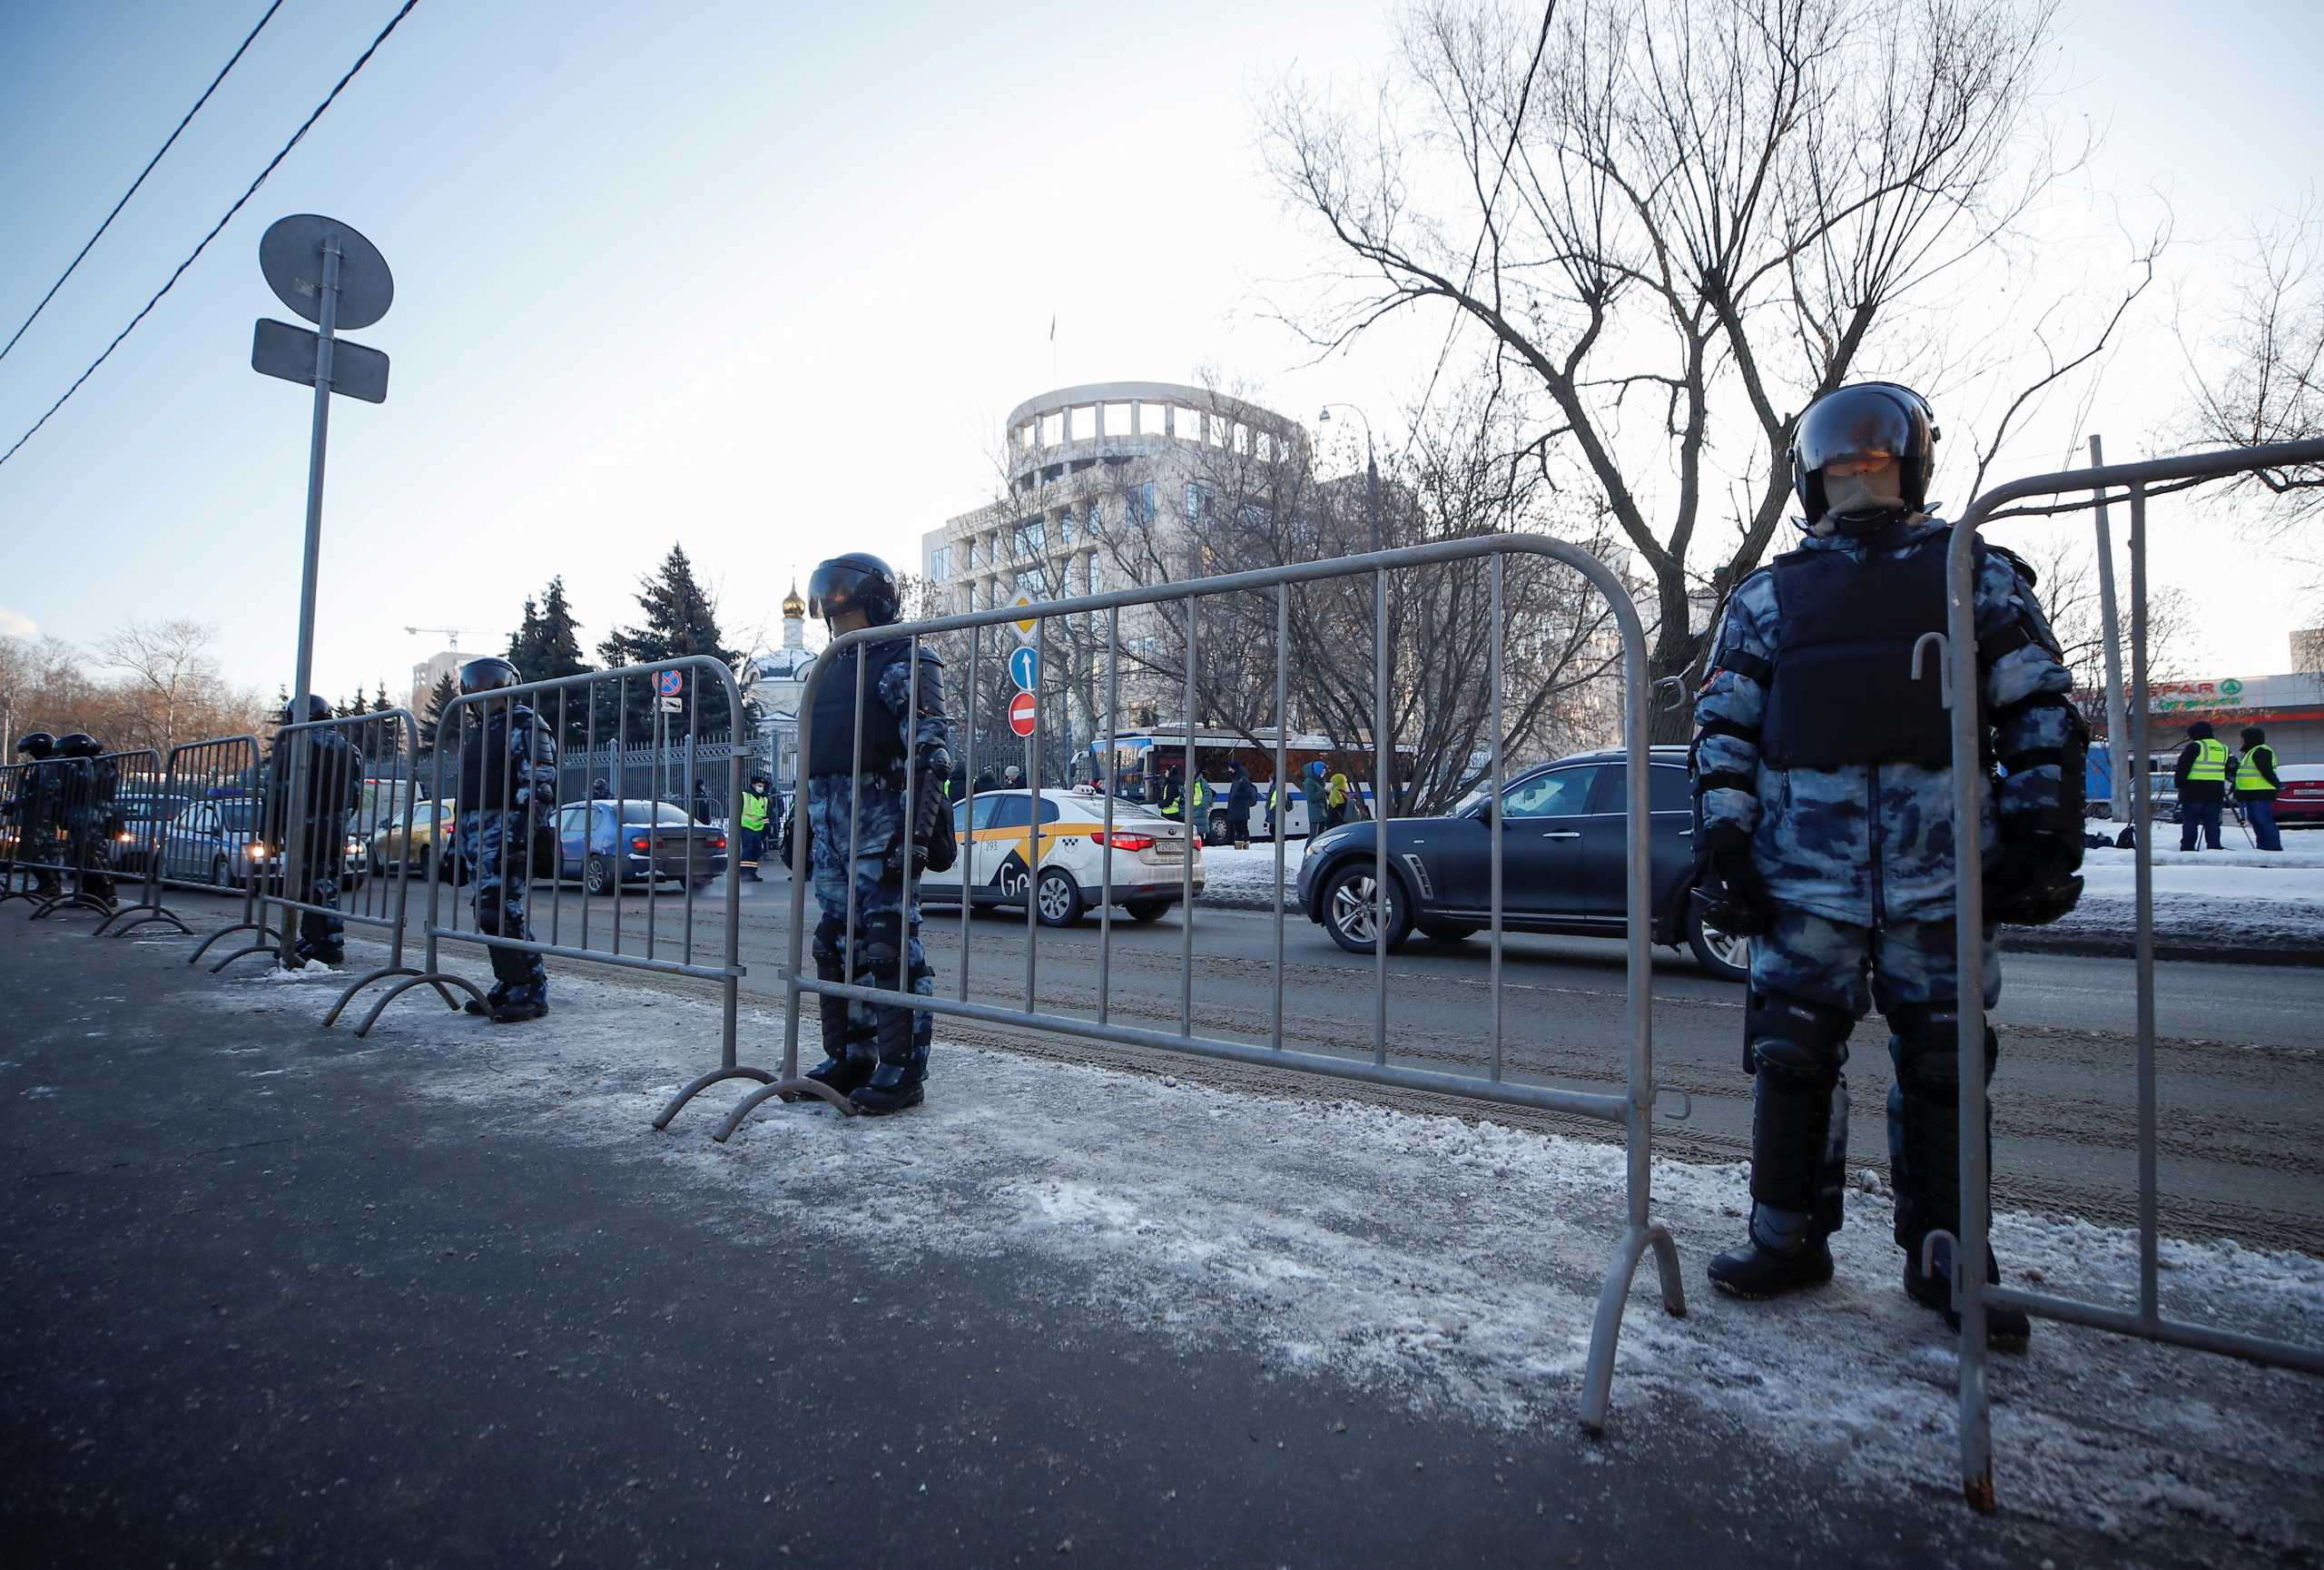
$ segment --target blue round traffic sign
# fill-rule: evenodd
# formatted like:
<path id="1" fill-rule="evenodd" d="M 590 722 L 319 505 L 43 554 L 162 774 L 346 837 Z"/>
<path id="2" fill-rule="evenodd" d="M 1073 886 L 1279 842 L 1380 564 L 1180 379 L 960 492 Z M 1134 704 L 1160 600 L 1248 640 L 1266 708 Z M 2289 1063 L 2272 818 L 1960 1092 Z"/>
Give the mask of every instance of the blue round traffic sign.
<path id="1" fill-rule="evenodd" d="M 683 689 L 683 673 L 675 669 L 660 671 L 655 676 L 655 687 L 659 695 L 665 696 L 678 696 Z"/>
<path id="2" fill-rule="evenodd" d="M 1009 667 L 1012 679 L 1020 691 L 1032 692 L 1037 689 L 1039 667 L 1039 651 L 1031 647 L 1019 647 L 1009 654 Z"/>

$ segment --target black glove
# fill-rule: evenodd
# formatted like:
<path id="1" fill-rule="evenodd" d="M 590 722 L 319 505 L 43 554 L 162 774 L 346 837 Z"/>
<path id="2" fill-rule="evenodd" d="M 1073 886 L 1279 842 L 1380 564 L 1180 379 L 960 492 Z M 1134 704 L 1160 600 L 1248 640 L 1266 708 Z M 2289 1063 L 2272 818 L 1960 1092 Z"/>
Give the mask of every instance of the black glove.
<path id="1" fill-rule="evenodd" d="M 2085 885 L 2078 873 L 2084 853 L 2080 834 L 2061 834 L 2044 826 L 2014 831 L 2005 819 L 2003 825 L 2001 859 L 1985 879 L 1985 913 L 1989 920 L 2008 924 L 2040 925 L 2055 922 L 2074 909 Z"/>
<path id="2" fill-rule="evenodd" d="M 1702 828 L 1698 841 L 1692 898 L 1701 907 L 1706 923 L 1724 933 L 1743 937 L 1765 933 L 1773 927 L 1774 902 L 1751 855 L 1749 834 L 1732 824 L 1716 824 Z"/>
<path id="3" fill-rule="evenodd" d="M 943 798 L 937 775 L 924 769 L 913 783 L 913 819 L 904 841 L 891 849 L 887 862 L 891 872 L 901 875 L 908 857 L 914 876 L 923 874 L 930 866 L 930 845 L 935 834 L 938 816 L 950 812 L 950 804 Z"/>

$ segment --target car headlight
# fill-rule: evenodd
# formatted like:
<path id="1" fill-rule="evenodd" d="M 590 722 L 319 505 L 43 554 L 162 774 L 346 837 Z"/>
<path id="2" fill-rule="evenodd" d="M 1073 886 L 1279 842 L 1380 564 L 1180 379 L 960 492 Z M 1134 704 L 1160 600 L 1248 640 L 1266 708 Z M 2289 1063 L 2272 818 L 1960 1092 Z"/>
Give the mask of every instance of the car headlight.
<path id="1" fill-rule="evenodd" d="M 254 860 L 267 860 L 271 853 L 265 845 L 254 843 L 247 846 L 247 854 Z"/>

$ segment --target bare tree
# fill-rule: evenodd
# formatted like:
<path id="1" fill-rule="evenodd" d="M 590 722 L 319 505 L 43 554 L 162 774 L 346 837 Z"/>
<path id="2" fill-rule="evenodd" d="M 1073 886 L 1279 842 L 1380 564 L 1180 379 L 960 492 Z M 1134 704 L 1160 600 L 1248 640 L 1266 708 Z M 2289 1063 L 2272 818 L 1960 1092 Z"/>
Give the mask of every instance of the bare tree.
<path id="1" fill-rule="evenodd" d="M 2191 334 L 2182 323 L 2180 339 L 2189 365 L 2200 438 L 2202 444 L 2251 444 L 2324 438 L 2324 211 L 2312 197 L 2305 208 L 2254 229 L 2231 268 L 2227 300 L 2212 324 Z M 2307 588 L 2312 605 L 2324 601 L 2324 548 L 2318 544 L 2319 525 L 2324 524 L 2324 465 L 2259 472 L 2240 483 L 2264 495 L 2270 503 L 2254 515 L 2250 528 L 2312 575 Z"/>
<path id="2" fill-rule="evenodd" d="M 1270 162 L 1288 201 L 1318 218 L 1349 265 L 1320 307 L 1293 321 L 1327 355 L 1404 309 L 1441 301 L 1486 339 L 1536 407 L 1529 449 L 1544 474 L 1580 481 L 1652 578 L 1658 681 L 1692 674 L 1726 595 L 1762 560 L 1790 504 L 1787 454 L 1797 410 L 1847 380 L 1936 369 L 1970 265 L 2012 237 L 2064 165 L 2032 114 L 2053 42 L 2047 0 L 1933 0 L 1905 7 L 1848 0 L 1562 0 L 1534 19 L 1439 0 L 1407 13 L 1393 78 L 1362 116 L 1286 84 L 1264 114 Z M 2042 313 L 2052 347 L 2026 392 L 2006 403 L 1981 460 L 2043 395 L 2089 367 L 2147 281 L 2157 241 L 2137 251 L 2121 300 L 2087 315 Z M 1679 736 L 1685 714 L 1656 704 L 1658 736 Z"/>
<path id="3" fill-rule="evenodd" d="M 123 696 L 133 699 L 124 715 L 125 731 L 117 737 L 118 745 L 154 746 L 166 756 L 178 734 L 181 716 L 191 699 L 213 693 L 222 680 L 212 650 L 217 630 L 208 624 L 182 617 L 162 621 L 124 623 L 98 646 L 104 666 L 126 674 Z"/>

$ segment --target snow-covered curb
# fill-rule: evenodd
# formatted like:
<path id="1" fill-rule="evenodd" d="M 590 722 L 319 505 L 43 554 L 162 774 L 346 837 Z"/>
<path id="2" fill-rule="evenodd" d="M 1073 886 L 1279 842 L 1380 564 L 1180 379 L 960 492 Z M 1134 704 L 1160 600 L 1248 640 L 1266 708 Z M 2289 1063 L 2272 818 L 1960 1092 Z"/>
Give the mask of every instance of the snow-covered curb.
<path id="1" fill-rule="evenodd" d="M 768 1110 L 723 1148 L 706 1136 L 745 1085 L 714 1090 L 661 1136 L 647 1124 L 670 1092 L 716 1056 L 715 1011 L 690 998 L 559 976 L 547 1024 L 499 1030 L 417 1003 L 392 1012 L 375 1036 L 420 1093 L 472 1107 L 509 1135 L 576 1142 L 635 1169 L 637 1182 L 699 1189 L 703 1221 L 754 1240 L 812 1232 L 910 1269 L 931 1251 L 1023 1260 L 1024 1290 L 1070 1312 L 1107 1314 L 1196 1349 L 1225 1339 L 1258 1351 L 1287 1374 L 1342 1380 L 1380 1401 L 1451 1409 L 1551 1445 L 1584 1447 L 1572 1425 L 1595 1297 L 1621 1217 L 1622 1154 L 1614 1146 L 1348 1102 L 1272 1098 L 940 1043 L 928 1106 L 893 1121 L 843 1121 L 822 1111 Z M 1617 1434 L 1712 1420 L 1801 1467 L 1834 1467 L 1868 1491 L 1954 1496 L 1955 1358 L 1938 1320 L 1902 1298 L 1877 1177 L 1863 1172 L 1834 1286 L 1786 1304 L 1741 1305 L 1708 1289 L 1702 1260 L 1739 1236 L 1746 1193 L 1741 1168 L 1656 1163 L 1656 1210 L 1680 1241 L 1689 1303 L 1684 1320 L 1660 1312 L 1648 1269 L 1630 1302 L 1615 1390 Z M 2290 1552 L 2324 1533 L 2318 1386 L 2299 1377 L 2045 1323 L 2030 1354 L 1994 1364 L 2000 1489 L 2012 1511 L 2099 1527 L 2131 1544 L 2169 1533 L 2173 1558 Z M 2201 1322 L 2324 1340 L 2324 1261 L 2228 1243 L 2165 1245 L 2165 1310 Z M 2133 1298 L 2137 1263 L 2131 1236 L 2065 1216 L 1997 1217 L 1995 1241 L 2012 1278 L 2112 1303 Z M 231 978 L 188 990 L 189 1003 L 227 1012 L 311 1013 L 299 989 Z M 774 1052 L 776 1018 L 755 1010 L 744 1022 L 745 1060 Z M 311 1072 L 380 1072 L 378 1052 L 317 1060 Z"/>
<path id="2" fill-rule="evenodd" d="M 2309 958 L 2324 964 L 2324 850 L 2297 846 L 2276 855 L 2242 849 L 2190 854 L 2158 847 L 2153 863 L 2157 942 L 2166 953 L 2228 958 Z M 2085 894 L 2072 915 L 2043 929 L 2007 929 L 2003 938 L 2005 947 L 2128 950 L 2135 933 L 2134 856 L 2128 851 L 2091 849 L 2084 862 Z M 1206 849 L 1205 906 L 1260 911 L 1271 909 L 1275 882 L 1274 845 L 1256 843 L 1248 850 Z M 1306 842 L 1295 840 L 1285 848 L 1284 909 L 1299 915 L 1295 881 Z"/>

